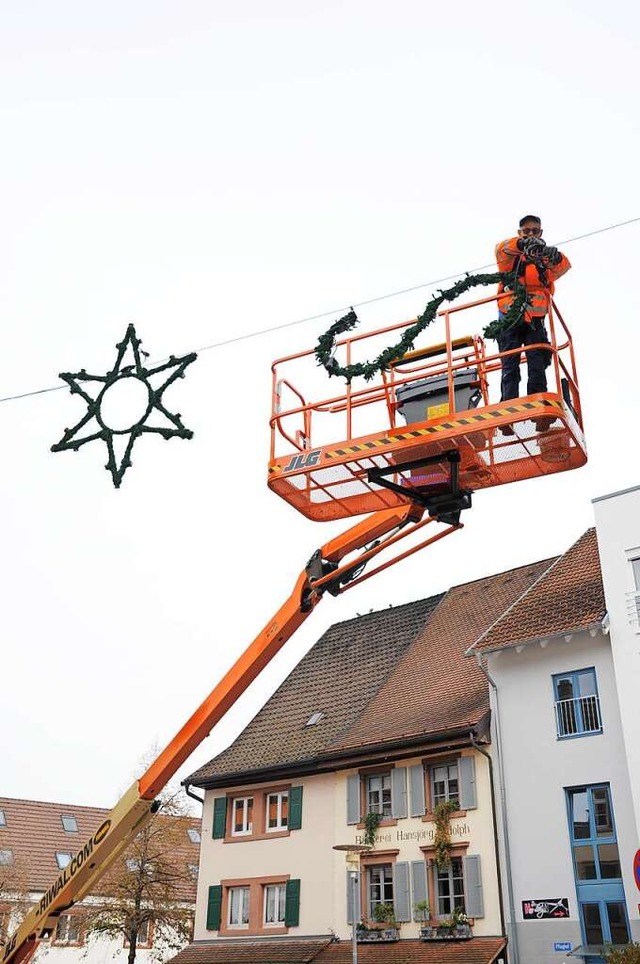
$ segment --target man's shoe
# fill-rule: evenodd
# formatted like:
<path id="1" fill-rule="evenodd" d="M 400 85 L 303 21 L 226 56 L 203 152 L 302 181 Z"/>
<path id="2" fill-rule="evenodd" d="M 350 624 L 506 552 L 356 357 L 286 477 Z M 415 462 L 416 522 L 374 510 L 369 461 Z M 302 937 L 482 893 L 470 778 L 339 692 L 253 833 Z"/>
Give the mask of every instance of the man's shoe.
<path id="1" fill-rule="evenodd" d="M 534 420 L 534 424 L 537 431 L 541 433 L 547 432 L 555 420 L 555 417 L 545 416 Z"/>
<path id="2" fill-rule="evenodd" d="M 514 436 L 515 434 L 514 430 L 510 424 L 506 424 L 499 427 L 499 431 L 505 436 Z"/>

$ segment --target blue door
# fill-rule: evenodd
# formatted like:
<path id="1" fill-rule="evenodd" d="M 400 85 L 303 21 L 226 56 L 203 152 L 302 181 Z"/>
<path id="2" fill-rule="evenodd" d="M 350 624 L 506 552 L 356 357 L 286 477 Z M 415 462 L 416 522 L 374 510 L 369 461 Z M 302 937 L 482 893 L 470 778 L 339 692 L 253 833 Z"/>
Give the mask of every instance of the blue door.
<path id="1" fill-rule="evenodd" d="M 609 784 L 599 784 L 567 790 L 568 809 L 574 868 L 583 942 L 586 946 L 597 947 L 608 943 L 625 944 L 630 940 L 625 898 Z"/>

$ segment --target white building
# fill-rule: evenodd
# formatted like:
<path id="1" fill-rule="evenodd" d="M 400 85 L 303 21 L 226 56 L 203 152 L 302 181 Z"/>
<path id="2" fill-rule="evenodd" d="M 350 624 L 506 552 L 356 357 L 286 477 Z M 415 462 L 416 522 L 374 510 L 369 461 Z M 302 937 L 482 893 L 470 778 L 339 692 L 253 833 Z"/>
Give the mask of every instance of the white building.
<path id="1" fill-rule="evenodd" d="M 634 877 L 634 856 L 638 848 L 638 820 L 640 801 L 640 728 L 637 697 L 640 665 L 634 591 L 640 568 L 640 493 L 637 489 L 596 501 L 597 533 L 591 529 L 566 553 L 557 559 L 522 596 L 470 649 L 487 673 L 491 684 L 492 748 L 499 779 L 497 798 L 512 964 L 534 964 L 577 957 L 597 961 L 603 944 L 640 940 L 639 894 Z"/>

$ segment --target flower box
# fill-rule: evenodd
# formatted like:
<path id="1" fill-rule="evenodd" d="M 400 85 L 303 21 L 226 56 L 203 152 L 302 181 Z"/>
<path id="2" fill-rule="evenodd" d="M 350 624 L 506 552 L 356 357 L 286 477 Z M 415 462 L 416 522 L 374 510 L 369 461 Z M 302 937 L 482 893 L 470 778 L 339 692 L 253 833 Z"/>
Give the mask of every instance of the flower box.
<path id="1" fill-rule="evenodd" d="M 376 942 L 394 942 L 399 940 L 399 931 L 397 927 L 383 927 L 381 928 L 357 929 L 356 934 L 357 943 Z"/>
<path id="2" fill-rule="evenodd" d="M 471 926 L 467 923 L 461 923 L 453 927 L 440 925 L 430 926 L 422 926 L 420 929 L 420 939 L 424 941 L 461 940 L 466 940 L 472 937 Z"/>

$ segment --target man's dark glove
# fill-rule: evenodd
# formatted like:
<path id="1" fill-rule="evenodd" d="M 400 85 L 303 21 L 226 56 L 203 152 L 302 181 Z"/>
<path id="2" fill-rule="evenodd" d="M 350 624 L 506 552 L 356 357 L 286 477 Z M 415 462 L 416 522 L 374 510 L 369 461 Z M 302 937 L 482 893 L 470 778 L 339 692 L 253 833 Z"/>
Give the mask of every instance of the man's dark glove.
<path id="1" fill-rule="evenodd" d="M 540 256 L 545 247 L 546 247 L 543 240 L 534 237 L 524 238 L 522 248 L 526 256 L 531 257 Z"/>
<path id="2" fill-rule="evenodd" d="M 545 246 L 541 252 L 540 252 L 542 256 L 548 258 L 551 264 L 555 265 L 559 264 L 562 259 L 562 255 L 556 247 L 552 246 Z"/>

